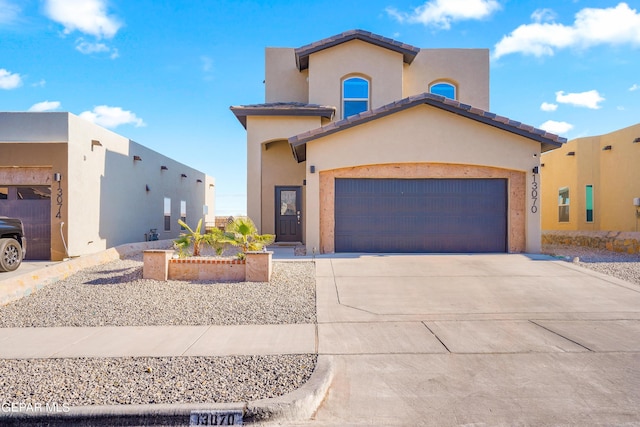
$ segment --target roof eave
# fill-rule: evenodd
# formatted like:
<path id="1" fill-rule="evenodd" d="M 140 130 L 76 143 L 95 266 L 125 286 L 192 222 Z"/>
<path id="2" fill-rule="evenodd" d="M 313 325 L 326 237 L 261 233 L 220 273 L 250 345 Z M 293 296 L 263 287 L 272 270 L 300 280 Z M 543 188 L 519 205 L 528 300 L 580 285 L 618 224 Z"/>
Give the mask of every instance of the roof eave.
<path id="1" fill-rule="evenodd" d="M 296 65 L 300 71 L 307 69 L 309 62 L 309 56 L 314 53 L 345 43 L 354 40 L 359 40 L 384 48 L 403 54 L 403 61 L 410 65 L 418 54 L 420 49 L 416 47 L 394 41 L 372 33 L 359 30 L 352 30 L 326 39 L 323 41 L 295 49 Z"/>
<path id="2" fill-rule="evenodd" d="M 303 108 L 305 107 L 284 109 L 272 108 L 268 108 L 236 106 L 231 106 L 230 109 L 246 130 L 246 116 L 296 116 L 309 117 L 314 116 L 332 119 L 335 113 L 335 108 L 331 107 L 315 108 Z"/>
<path id="3" fill-rule="evenodd" d="M 457 103 L 453 105 L 449 103 L 442 97 L 429 94 L 423 94 L 417 96 L 406 98 L 397 102 L 390 108 L 381 107 L 379 112 L 368 111 L 344 120 L 332 123 L 324 127 L 323 131 L 312 131 L 289 138 L 289 143 L 294 151 L 294 156 L 299 163 L 306 160 L 306 143 L 389 115 L 418 105 L 425 104 L 477 121 L 541 143 L 541 151 L 546 152 L 562 146 L 566 139 L 523 124 L 482 110 L 475 109 L 468 105 Z"/>

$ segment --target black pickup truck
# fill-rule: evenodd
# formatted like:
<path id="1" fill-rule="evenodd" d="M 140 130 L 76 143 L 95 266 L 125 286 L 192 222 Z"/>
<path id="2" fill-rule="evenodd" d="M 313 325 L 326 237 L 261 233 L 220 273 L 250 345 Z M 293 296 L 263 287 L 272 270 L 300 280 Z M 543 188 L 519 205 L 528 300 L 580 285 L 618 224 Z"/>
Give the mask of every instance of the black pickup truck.
<path id="1" fill-rule="evenodd" d="M 22 221 L 18 219 L 4 217 L 0 216 L 0 272 L 16 270 L 20 265 L 26 253 L 26 240 L 24 234 L 24 229 Z"/>

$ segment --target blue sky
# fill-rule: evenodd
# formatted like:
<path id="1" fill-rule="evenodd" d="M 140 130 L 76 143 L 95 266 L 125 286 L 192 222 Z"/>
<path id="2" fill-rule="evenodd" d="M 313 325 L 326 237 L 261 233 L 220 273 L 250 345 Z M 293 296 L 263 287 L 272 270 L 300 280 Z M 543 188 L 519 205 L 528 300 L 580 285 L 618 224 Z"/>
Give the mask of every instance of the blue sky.
<path id="1" fill-rule="evenodd" d="M 422 48 L 489 48 L 491 53 L 491 111 L 570 138 L 602 134 L 640 122 L 640 5 L 636 2 L 572 0 L 541 1 L 501 0 L 381 0 L 326 2 L 271 0 L 265 1 L 161 0 L 0 0 L 0 111 L 70 111 L 217 178 L 216 215 L 242 214 L 246 208 L 245 131 L 229 110 L 229 106 L 264 102 L 264 47 L 298 47 L 352 29 L 362 29 Z"/>

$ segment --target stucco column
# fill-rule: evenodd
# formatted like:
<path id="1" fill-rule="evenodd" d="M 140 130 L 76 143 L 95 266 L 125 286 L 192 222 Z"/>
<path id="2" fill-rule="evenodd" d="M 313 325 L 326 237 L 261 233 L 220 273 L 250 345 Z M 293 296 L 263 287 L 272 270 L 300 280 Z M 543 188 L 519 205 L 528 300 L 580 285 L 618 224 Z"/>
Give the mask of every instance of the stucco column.
<path id="1" fill-rule="evenodd" d="M 251 117 L 247 117 L 247 216 L 252 219 L 256 226 L 259 233 L 262 233 L 262 182 L 261 178 L 262 172 L 261 162 L 262 148 L 261 141 L 255 136 L 253 130 L 250 126 L 252 123 Z"/>
<path id="2" fill-rule="evenodd" d="M 307 254 L 319 253 L 320 249 L 320 211 L 321 207 L 320 192 L 320 173 L 318 165 L 312 165 L 316 167 L 314 173 L 310 173 L 310 164 L 306 165 L 306 190 L 305 211 L 306 221 L 305 225 L 306 229 L 306 246 Z"/>
<path id="3" fill-rule="evenodd" d="M 246 281 L 251 282 L 269 282 L 272 274 L 272 256 L 273 252 L 269 251 L 258 251 L 254 252 L 246 252 L 246 262 L 245 266 L 246 270 Z"/>
<path id="4" fill-rule="evenodd" d="M 143 278 L 164 281 L 168 281 L 168 271 L 169 261 L 173 255 L 174 251 L 172 250 L 145 250 L 143 253 Z"/>
<path id="5" fill-rule="evenodd" d="M 526 234 L 526 253 L 541 253 L 541 240 L 542 236 L 541 221 L 541 192 L 540 173 L 534 173 L 534 167 L 540 168 L 534 165 L 530 170 L 525 172 L 526 180 L 525 196 Z"/>

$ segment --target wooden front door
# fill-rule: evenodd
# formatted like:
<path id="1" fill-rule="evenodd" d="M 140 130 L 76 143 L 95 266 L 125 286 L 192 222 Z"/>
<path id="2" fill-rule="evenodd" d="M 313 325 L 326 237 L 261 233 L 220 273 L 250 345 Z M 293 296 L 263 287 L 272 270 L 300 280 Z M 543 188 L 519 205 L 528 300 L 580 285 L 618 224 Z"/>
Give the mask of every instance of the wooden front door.
<path id="1" fill-rule="evenodd" d="M 275 226 L 276 234 L 276 241 L 281 242 L 302 242 L 301 209 L 302 200 L 301 199 L 301 187 L 297 186 L 275 186 L 275 214 L 276 222 Z"/>

